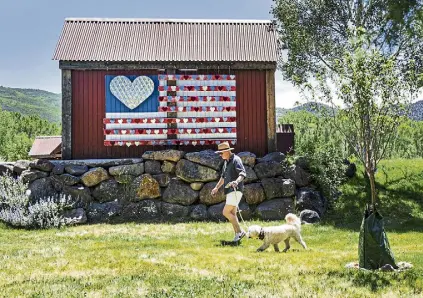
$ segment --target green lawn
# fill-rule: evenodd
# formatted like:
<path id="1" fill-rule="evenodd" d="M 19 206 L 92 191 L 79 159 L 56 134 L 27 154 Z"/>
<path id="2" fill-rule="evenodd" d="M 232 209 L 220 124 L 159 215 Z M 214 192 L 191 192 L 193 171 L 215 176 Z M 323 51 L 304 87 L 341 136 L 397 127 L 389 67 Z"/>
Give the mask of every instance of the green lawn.
<path id="1" fill-rule="evenodd" d="M 358 259 L 357 248 L 362 202 L 365 190 L 355 184 L 361 181 L 358 176 L 343 187 L 343 194 L 322 224 L 303 226 L 303 237 L 309 247 L 307 252 L 296 243 L 292 245 L 293 250 L 286 253 L 276 253 L 269 248 L 266 252 L 258 253 L 254 250 L 262 243 L 258 240 L 244 240 L 240 247 L 218 247 L 219 240 L 232 238 L 229 223 L 149 224 L 94 225 L 73 227 L 56 230 L 30 231 L 10 229 L 0 224 L 0 296 L 11 297 L 172 297 L 423 297 L 423 227 L 422 178 L 423 160 L 385 162 L 388 179 L 379 171 L 378 177 L 382 205 L 381 210 L 387 221 L 386 226 L 390 243 L 397 261 L 411 262 L 415 268 L 404 272 L 370 272 L 344 268 L 346 264 Z M 408 172 L 403 180 L 397 172 L 403 166 Z M 247 224 L 275 225 L 279 222 L 262 223 L 254 221 Z"/>

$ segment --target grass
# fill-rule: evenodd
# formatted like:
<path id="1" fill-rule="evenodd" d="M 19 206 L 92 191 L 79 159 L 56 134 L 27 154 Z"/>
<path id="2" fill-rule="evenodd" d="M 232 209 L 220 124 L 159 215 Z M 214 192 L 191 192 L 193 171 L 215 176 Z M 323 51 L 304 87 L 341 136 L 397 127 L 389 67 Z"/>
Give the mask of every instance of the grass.
<path id="1" fill-rule="evenodd" d="M 293 250 L 286 253 L 276 253 L 270 249 L 262 253 L 255 252 L 262 242 L 258 240 L 244 240 L 240 247 L 218 247 L 219 240 L 233 237 L 228 223 L 153 224 L 89 225 L 53 230 L 34 231 L 14 230 L 0 224 L 0 296 L 9 297 L 225 297 L 423 297 L 423 235 L 422 226 L 417 226 L 423 217 L 421 196 L 423 160 L 384 162 L 388 178 L 380 171 L 378 175 L 382 209 L 387 221 L 386 227 L 390 243 L 397 261 L 411 262 L 415 268 L 404 272 L 371 272 L 344 268 L 346 264 L 357 260 L 358 235 L 364 189 L 356 185 L 360 178 L 356 177 L 343 187 L 344 194 L 322 224 L 303 226 L 303 237 L 310 249 L 305 251 L 295 242 L 292 246 Z M 275 225 L 279 222 L 262 223 L 254 221 L 247 224 Z M 407 178 L 402 178 L 401 168 L 408 171 Z"/>

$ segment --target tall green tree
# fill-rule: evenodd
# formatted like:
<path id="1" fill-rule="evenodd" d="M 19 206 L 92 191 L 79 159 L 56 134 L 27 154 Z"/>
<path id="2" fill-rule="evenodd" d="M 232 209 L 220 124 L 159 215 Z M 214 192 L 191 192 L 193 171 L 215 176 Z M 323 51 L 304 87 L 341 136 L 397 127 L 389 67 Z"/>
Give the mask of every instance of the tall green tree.
<path id="1" fill-rule="evenodd" d="M 387 154 L 392 145 L 402 120 L 407 112 L 405 108 L 418 92 L 418 88 L 423 85 L 422 66 L 423 33 L 422 28 L 422 0 L 276 0 L 272 11 L 276 19 L 281 42 L 288 55 L 283 55 L 279 64 L 285 78 L 309 92 L 314 100 L 328 102 L 333 108 L 336 102 L 341 102 L 343 108 L 337 117 L 332 117 L 332 124 L 342 133 L 357 157 L 363 163 L 370 185 L 372 210 L 375 211 L 377 196 L 375 174 L 378 164 Z M 375 236 L 386 241 L 380 244 L 384 247 L 379 253 L 371 254 L 381 248 L 375 245 L 367 255 L 382 256 L 379 260 L 363 258 L 364 253 L 360 249 L 360 266 L 375 269 L 387 263 L 395 264 L 389 245 L 384 233 Z M 370 244 L 366 237 L 370 217 L 366 216 L 360 238 L 360 247 L 366 247 Z"/>

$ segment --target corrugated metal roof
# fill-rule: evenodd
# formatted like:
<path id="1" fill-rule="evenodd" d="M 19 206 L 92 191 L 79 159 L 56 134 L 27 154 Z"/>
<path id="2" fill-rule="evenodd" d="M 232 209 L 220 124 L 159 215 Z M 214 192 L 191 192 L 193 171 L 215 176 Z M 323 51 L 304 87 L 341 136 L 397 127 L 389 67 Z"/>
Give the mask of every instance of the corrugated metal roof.
<path id="1" fill-rule="evenodd" d="M 256 62 L 276 62 L 278 57 L 278 46 L 276 34 L 271 21 L 247 20 L 201 20 L 149 19 L 78 19 L 66 19 L 53 59 L 65 61 L 131 61 L 135 62 L 174 61 L 200 61 L 207 62 L 211 61 Z"/>
<path id="2" fill-rule="evenodd" d="M 53 157 L 60 152 L 61 148 L 62 139 L 61 136 L 38 136 L 40 137 L 36 137 L 29 153 L 29 156 L 32 157 L 38 158 Z"/>

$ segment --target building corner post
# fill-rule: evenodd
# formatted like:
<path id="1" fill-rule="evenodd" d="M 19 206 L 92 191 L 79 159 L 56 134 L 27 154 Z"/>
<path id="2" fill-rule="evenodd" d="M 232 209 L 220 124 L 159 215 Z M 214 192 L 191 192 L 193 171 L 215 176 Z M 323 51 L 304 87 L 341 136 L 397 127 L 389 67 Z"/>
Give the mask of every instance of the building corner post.
<path id="1" fill-rule="evenodd" d="M 267 150 L 269 152 L 273 152 L 277 150 L 276 141 L 276 119 L 275 96 L 275 70 L 266 70 L 266 95 L 267 117 L 267 141 L 268 139 Z"/>
<path id="2" fill-rule="evenodd" d="M 70 69 L 62 69 L 62 146 L 62 159 L 67 160 L 72 159 L 72 98 L 72 73 Z"/>

